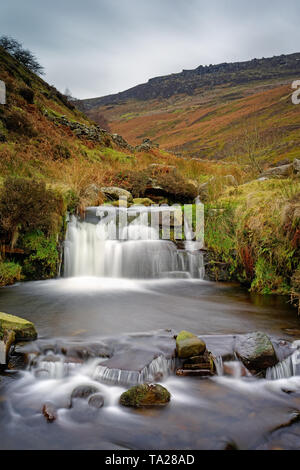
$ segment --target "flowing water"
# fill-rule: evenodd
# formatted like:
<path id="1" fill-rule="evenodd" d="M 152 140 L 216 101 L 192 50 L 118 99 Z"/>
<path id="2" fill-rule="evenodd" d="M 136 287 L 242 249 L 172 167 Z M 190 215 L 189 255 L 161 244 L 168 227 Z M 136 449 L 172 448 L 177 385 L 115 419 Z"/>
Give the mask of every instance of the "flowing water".
<path id="1" fill-rule="evenodd" d="M 214 284 L 204 280 L 203 256 L 194 242 L 188 241 L 178 249 L 172 242 L 157 239 L 157 233 L 146 220 L 132 216 L 131 224 L 115 238 L 113 217 L 116 209 L 90 208 L 85 222 L 70 219 L 65 247 L 64 277 L 49 281 L 23 283 L 0 290 L 0 310 L 27 318 L 35 323 L 39 334 L 37 341 L 17 346 L 14 359 L 19 360 L 26 353 L 27 364 L 19 370 L 6 370 L 0 377 L 0 449 L 223 449 L 231 445 L 243 449 L 300 448 L 300 428 L 295 419 L 300 411 L 300 372 L 297 365 L 300 330 L 296 313 L 283 298 L 254 296 L 234 285 Z M 256 378 L 245 372 L 237 358 L 223 359 L 233 336 L 259 330 L 271 336 L 281 362 L 267 372 L 266 378 Z M 210 379 L 175 377 L 174 334 L 183 329 L 205 337 L 208 347 L 215 353 L 218 376 Z M 166 408 L 135 410 L 119 406 L 119 397 L 129 386 L 145 382 L 162 383 L 172 394 L 171 402 Z M 104 397 L 104 408 L 98 409 L 88 406 L 88 401 L 72 397 L 74 390 L 79 386 L 91 389 Z M 49 425 L 42 414 L 43 404 L 52 402 L 57 411 L 57 420 Z M 108 211 L 108 216 L 99 223 L 99 212 Z"/>

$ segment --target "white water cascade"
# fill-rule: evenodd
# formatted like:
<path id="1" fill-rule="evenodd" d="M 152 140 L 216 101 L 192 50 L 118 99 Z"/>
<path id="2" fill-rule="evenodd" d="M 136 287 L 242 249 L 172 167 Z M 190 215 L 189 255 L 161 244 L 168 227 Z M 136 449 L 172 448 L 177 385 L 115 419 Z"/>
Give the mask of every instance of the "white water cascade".
<path id="1" fill-rule="evenodd" d="M 149 224 L 149 216 L 151 209 L 149 209 L 137 217 L 135 212 L 124 209 L 122 213 L 121 209 L 102 207 L 98 208 L 89 208 L 86 219 L 82 222 L 73 216 L 69 222 L 64 251 L 64 276 L 69 277 L 91 276 L 102 277 L 142 279 L 169 278 L 204 278 L 204 269 L 203 254 L 197 248 L 196 242 L 186 242 L 186 249 L 179 249 L 171 240 L 160 240 L 158 231 Z M 123 215 L 127 211 L 129 223 L 125 228 L 116 225 L 116 213 Z M 102 213 L 106 213 L 105 217 L 99 219 Z"/>

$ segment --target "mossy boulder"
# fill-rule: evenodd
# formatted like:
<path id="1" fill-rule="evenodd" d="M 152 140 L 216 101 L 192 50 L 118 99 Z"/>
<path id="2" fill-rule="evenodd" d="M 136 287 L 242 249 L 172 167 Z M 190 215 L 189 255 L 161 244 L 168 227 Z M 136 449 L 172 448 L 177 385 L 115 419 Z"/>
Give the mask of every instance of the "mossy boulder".
<path id="1" fill-rule="evenodd" d="M 168 390 L 162 386 L 157 384 L 144 384 L 135 386 L 130 389 L 122 394 L 120 398 L 120 404 L 127 407 L 132 407 L 136 408 L 158 406 L 165 406 L 170 402 L 171 396 Z"/>
<path id="2" fill-rule="evenodd" d="M 104 195 L 108 201 L 116 201 L 120 199 L 121 198 L 127 199 L 127 200 L 130 204 L 133 200 L 133 195 L 128 191 L 124 189 L 117 187 L 103 187 L 102 186 L 101 191 Z"/>
<path id="3" fill-rule="evenodd" d="M 238 356 L 246 367 L 250 370 L 259 371 L 264 370 L 277 364 L 278 360 L 274 347 L 269 337 L 265 333 L 259 332 L 253 332 L 253 333 L 242 335 L 237 337 L 235 349 Z"/>
<path id="4" fill-rule="evenodd" d="M 196 356 L 200 356 L 204 354 L 206 350 L 206 345 L 204 341 L 200 339 L 195 335 L 191 333 L 186 331 L 182 331 L 177 337 L 176 342 L 177 354 L 180 359 L 185 359 Z"/>
<path id="5" fill-rule="evenodd" d="M 35 340 L 37 337 L 37 333 L 34 324 L 29 321 L 6 313 L 0 312 L 0 339 L 3 339 L 5 335 L 5 332 L 9 331 L 13 331 L 15 335 L 15 341 L 24 341 Z"/>

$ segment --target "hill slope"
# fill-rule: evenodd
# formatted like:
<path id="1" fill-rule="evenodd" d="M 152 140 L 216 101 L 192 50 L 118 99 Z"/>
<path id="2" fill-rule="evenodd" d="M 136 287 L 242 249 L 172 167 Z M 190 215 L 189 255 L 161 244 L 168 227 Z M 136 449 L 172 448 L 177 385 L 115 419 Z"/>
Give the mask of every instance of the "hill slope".
<path id="1" fill-rule="evenodd" d="M 239 63 L 200 67 L 193 70 L 152 79 L 147 83 L 118 94 L 79 102 L 79 107 L 96 120 L 97 114 L 103 115 L 109 122 L 112 130 L 121 133 L 131 144 L 136 144 L 146 136 L 156 141 L 165 149 L 195 157 L 217 159 L 242 157 L 247 154 L 249 135 L 254 139 L 259 138 L 256 151 L 259 158 L 266 158 L 272 161 L 299 156 L 299 139 L 300 115 L 299 110 L 291 101 L 291 82 L 300 77 L 300 53 L 290 55 Z"/>

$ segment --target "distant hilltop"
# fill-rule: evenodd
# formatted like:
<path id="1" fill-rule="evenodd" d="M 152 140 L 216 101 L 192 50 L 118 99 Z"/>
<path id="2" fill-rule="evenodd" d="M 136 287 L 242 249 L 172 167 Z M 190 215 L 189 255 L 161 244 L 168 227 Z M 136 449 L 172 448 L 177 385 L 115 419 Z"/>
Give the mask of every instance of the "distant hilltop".
<path id="1" fill-rule="evenodd" d="M 155 99 L 167 99 L 174 95 L 184 94 L 191 95 L 201 91 L 201 89 L 208 89 L 220 85 L 230 84 L 234 85 L 245 84 L 256 81 L 261 82 L 268 80 L 282 80 L 294 77 L 298 73 L 300 78 L 300 53 L 276 56 L 269 58 L 254 59 L 249 61 L 230 63 L 224 63 L 205 66 L 201 65 L 192 70 L 183 70 L 182 72 L 150 79 L 147 83 L 139 85 L 119 93 L 97 98 L 80 100 L 78 105 L 81 110 L 86 111 L 90 110 L 96 107 L 114 104 L 122 104 L 130 99 L 145 101 Z"/>

